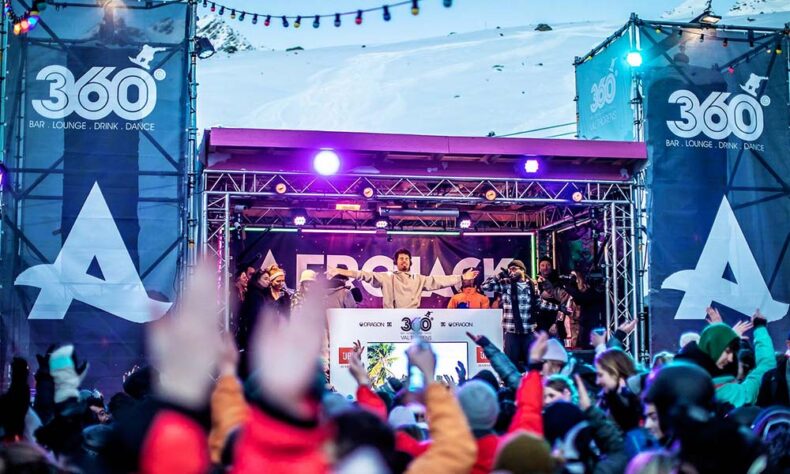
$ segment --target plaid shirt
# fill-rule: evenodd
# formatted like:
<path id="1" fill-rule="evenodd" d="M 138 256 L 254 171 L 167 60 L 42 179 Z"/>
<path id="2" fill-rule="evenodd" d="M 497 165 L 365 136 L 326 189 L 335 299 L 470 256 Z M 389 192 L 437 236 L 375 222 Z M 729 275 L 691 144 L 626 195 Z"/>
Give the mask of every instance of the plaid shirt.
<path id="1" fill-rule="evenodd" d="M 539 310 L 554 311 L 560 311 L 560 306 L 554 303 L 551 303 L 539 297 L 531 281 L 527 281 L 517 283 L 518 289 L 518 298 L 519 310 L 523 325 L 523 332 L 528 333 L 535 330 L 536 326 L 534 317 Z M 508 277 L 500 279 L 493 275 L 482 283 L 481 288 L 485 291 L 490 291 L 502 293 L 502 300 L 503 316 L 502 323 L 504 332 L 509 333 L 516 333 L 516 328 L 513 313 L 511 293 L 511 281 Z"/>

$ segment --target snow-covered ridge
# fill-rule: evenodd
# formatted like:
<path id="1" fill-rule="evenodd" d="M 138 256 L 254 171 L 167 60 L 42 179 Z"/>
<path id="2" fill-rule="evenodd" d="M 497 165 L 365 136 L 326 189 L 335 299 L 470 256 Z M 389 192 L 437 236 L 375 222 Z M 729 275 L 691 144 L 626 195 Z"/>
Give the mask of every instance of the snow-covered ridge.
<path id="1" fill-rule="evenodd" d="M 206 37 L 210 40 L 216 51 L 231 54 L 241 51 L 247 51 L 255 49 L 247 39 L 233 28 L 221 17 L 215 14 L 200 15 L 197 24 L 197 36 Z"/>
<path id="2" fill-rule="evenodd" d="M 790 12 L 790 0 L 739 0 L 726 12 L 716 9 L 716 2 L 713 2 L 713 11 L 718 14 L 730 17 L 733 16 L 769 14 L 785 12 Z M 707 4 L 707 0 L 685 0 L 681 4 L 665 13 L 662 18 L 669 20 L 686 21 L 690 20 L 704 12 Z"/>

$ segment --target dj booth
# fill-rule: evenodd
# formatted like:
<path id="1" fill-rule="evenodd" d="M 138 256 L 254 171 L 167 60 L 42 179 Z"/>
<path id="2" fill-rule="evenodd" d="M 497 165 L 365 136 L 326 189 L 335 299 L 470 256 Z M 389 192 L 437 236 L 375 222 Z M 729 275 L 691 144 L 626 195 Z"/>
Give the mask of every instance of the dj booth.
<path id="1" fill-rule="evenodd" d="M 363 362 L 369 370 L 378 361 L 377 373 L 400 379 L 408 373 L 408 366 L 405 351 L 418 336 L 431 343 L 437 358 L 436 376 L 450 375 L 457 380 L 455 368 L 459 361 L 465 364 L 469 378 L 490 365 L 482 350 L 465 334 L 484 335 L 501 348 L 503 343 L 503 336 L 501 322 L 502 310 L 450 309 L 332 309 L 327 311 L 329 328 L 331 384 L 342 394 L 353 394 L 356 390 L 356 383 L 348 370 L 348 357 L 353 351 L 353 343 L 359 340 L 365 349 L 362 355 Z"/>

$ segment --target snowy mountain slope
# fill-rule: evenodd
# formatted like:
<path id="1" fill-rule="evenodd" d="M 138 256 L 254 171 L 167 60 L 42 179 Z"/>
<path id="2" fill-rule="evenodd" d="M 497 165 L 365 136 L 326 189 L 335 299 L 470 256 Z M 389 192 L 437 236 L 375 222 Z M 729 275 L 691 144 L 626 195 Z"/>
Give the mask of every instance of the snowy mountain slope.
<path id="1" fill-rule="evenodd" d="M 614 24 L 553 25 L 551 32 L 534 32 L 534 26 L 480 32 L 374 47 L 351 46 L 294 52 L 245 52 L 228 57 L 216 57 L 201 63 L 199 71 L 199 124 L 201 128 L 212 126 L 340 130 L 485 136 L 491 131 L 502 134 L 575 121 L 573 56 L 583 55 L 620 25 Z M 573 126 L 544 132 L 542 136 L 574 131 Z"/>
<path id="2" fill-rule="evenodd" d="M 217 52 L 221 52 L 231 54 L 241 51 L 253 50 L 253 47 L 247 39 L 233 28 L 219 16 L 214 14 L 201 15 L 197 23 L 197 36 L 207 37 L 211 42 Z"/>
<path id="3" fill-rule="evenodd" d="M 790 0 L 737 0 L 730 9 L 726 12 L 716 8 L 716 2 L 714 2 L 713 8 L 713 12 L 723 16 L 728 20 L 733 17 L 748 15 L 773 14 L 783 12 L 790 12 Z M 668 20 L 683 21 L 689 21 L 705 11 L 707 0 L 684 0 L 681 4 L 670 10 L 661 17 Z M 781 27 L 783 23 L 777 22 L 774 26 Z"/>
<path id="4" fill-rule="evenodd" d="M 786 0 L 738 0 L 728 13 L 728 15 L 752 15 L 767 14 L 779 12 L 790 12 L 790 1 Z"/>
<path id="5" fill-rule="evenodd" d="M 679 5 L 663 14 L 662 18 L 667 20 L 686 21 L 691 19 L 704 12 L 707 2 L 706 0 L 685 0 Z"/>
<path id="6" fill-rule="evenodd" d="M 498 135 L 575 122 L 575 81 L 572 63 L 575 56 L 582 56 L 616 30 L 622 23 L 599 23 L 552 25 L 554 31 L 536 32 L 533 26 L 485 31 L 379 46 L 349 46 L 291 52 L 273 51 L 246 51 L 229 56 L 217 55 L 199 64 L 198 126 L 202 129 L 214 126 L 484 136 L 493 131 Z M 745 17 L 724 18 L 728 24 L 779 26 L 790 19 L 789 12 L 770 15 L 759 15 L 755 23 L 747 23 Z M 575 126 L 571 125 L 519 136 L 542 137 L 570 133 L 563 138 L 572 138 Z"/>

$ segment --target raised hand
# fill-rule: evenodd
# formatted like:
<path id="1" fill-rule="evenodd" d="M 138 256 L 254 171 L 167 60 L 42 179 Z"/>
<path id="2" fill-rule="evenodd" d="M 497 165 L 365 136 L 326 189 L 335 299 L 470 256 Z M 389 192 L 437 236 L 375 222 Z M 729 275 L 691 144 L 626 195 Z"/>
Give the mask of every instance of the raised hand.
<path id="1" fill-rule="evenodd" d="M 635 329 L 638 323 L 638 319 L 633 319 L 628 321 L 627 321 L 622 324 L 618 327 L 618 329 L 624 332 L 628 335 L 630 335 Z"/>
<path id="2" fill-rule="evenodd" d="M 237 367 L 239 360 L 239 353 L 233 338 L 229 333 L 225 333 L 222 337 L 222 343 L 219 354 L 218 363 L 218 367 L 220 375 L 232 375 L 236 373 Z"/>
<path id="3" fill-rule="evenodd" d="M 579 403 L 579 407 L 584 411 L 591 407 L 591 400 L 585 385 L 580 376 L 577 373 L 574 377 L 576 383 L 578 395 Z"/>
<path id="4" fill-rule="evenodd" d="M 359 340 L 353 343 L 353 352 L 349 357 L 349 370 L 352 375 L 359 385 L 369 385 L 370 383 L 369 377 L 361 358 L 363 352 L 365 348 Z"/>
<path id="5" fill-rule="evenodd" d="M 462 279 L 465 280 L 474 280 L 478 276 L 480 272 L 476 270 L 471 270 L 464 273 L 463 272 Z"/>
<path id="6" fill-rule="evenodd" d="M 549 335 L 545 332 L 541 331 L 537 336 L 530 346 L 529 353 L 529 362 L 532 363 L 540 362 L 543 358 L 546 352 L 548 347 L 547 343 L 549 339 Z"/>
<path id="7" fill-rule="evenodd" d="M 467 373 L 466 369 L 463 363 L 464 362 L 458 361 L 455 370 L 458 377 L 458 383 L 461 384 L 466 381 Z"/>
<path id="8" fill-rule="evenodd" d="M 418 368 L 423 372 L 426 382 L 434 379 L 434 375 L 436 364 L 436 358 L 431 348 L 430 344 L 414 344 L 409 347 L 406 353 L 410 363 Z"/>
<path id="9" fill-rule="evenodd" d="M 147 336 L 149 352 L 152 364 L 160 373 L 155 388 L 160 396 L 178 405 L 192 409 L 200 409 L 208 403 L 209 391 L 213 381 L 211 376 L 223 346 L 219 330 L 219 313 L 216 301 L 216 276 L 210 265 L 204 264 L 198 268 L 188 284 L 180 305 L 176 312 L 168 315 L 156 322 L 149 325 Z"/>
<path id="10" fill-rule="evenodd" d="M 764 323 L 767 323 L 767 318 L 761 313 L 759 308 L 757 308 L 752 316 L 751 321 L 754 325 L 756 321 L 756 320 L 760 320 Z"/>
<path id="11" fill-rule="evenodd" d="M 706 320 L 709 324 L 720 323 L 723 321 L 721 316 L 719 312 L 716 308 L 710 306 L 706 308 L 707 315 Z"/>
<path id="12" fill-rule="evenodd" d="M 300 417 L 312 417 L 311 409 L 303 403 L 307 394 L 315 379 L 322 343 L 325 326 L 325 310 L 322 303 L 322 297 L 326 292 L 324 281 L 317 280 L 305 300 L 298 315 L 293 315 L 289 321 L 278 320 L 274 314 L 262 313 L 252 340 L 253 354 L 253 367 L 258 373 L 258 382 L 267 401 L 277 404 L 283 410 Z"/>
<path id="13" fill-rule="evenodd" d="M 737 333 L 740 338 L 745 338 L 744 334 L 753 328 L 753 323 L 750 321 L 739 321 L 733 326 L 733 330 Z"/>
<path id="14" fill-rule="evenodd" d="M 466 333 L 469 338 L 474 341 L 477 345 L 481 347 L 485 347 L 486 345 L 490 344 L 490 341 L 486 336 L 482 335 L 475 335 L 467 331 Z"/>
<path id="15" fill-rule="evenodd" d="M 597 347 L 606 343 L 606 336 L 605 332 L 601 333 L 593 329 L 590 334 L 590 342 L 593 347 Z"/>
<path id="16" fill-rule="evenodd" d="M 452 377 L 453 376 L 447 375 L 446 374 L 442 376 L 443 378 L 444 383 L 449 387 L 453 389 L 457 387 L 457 385 L 455 381 Z"/>

